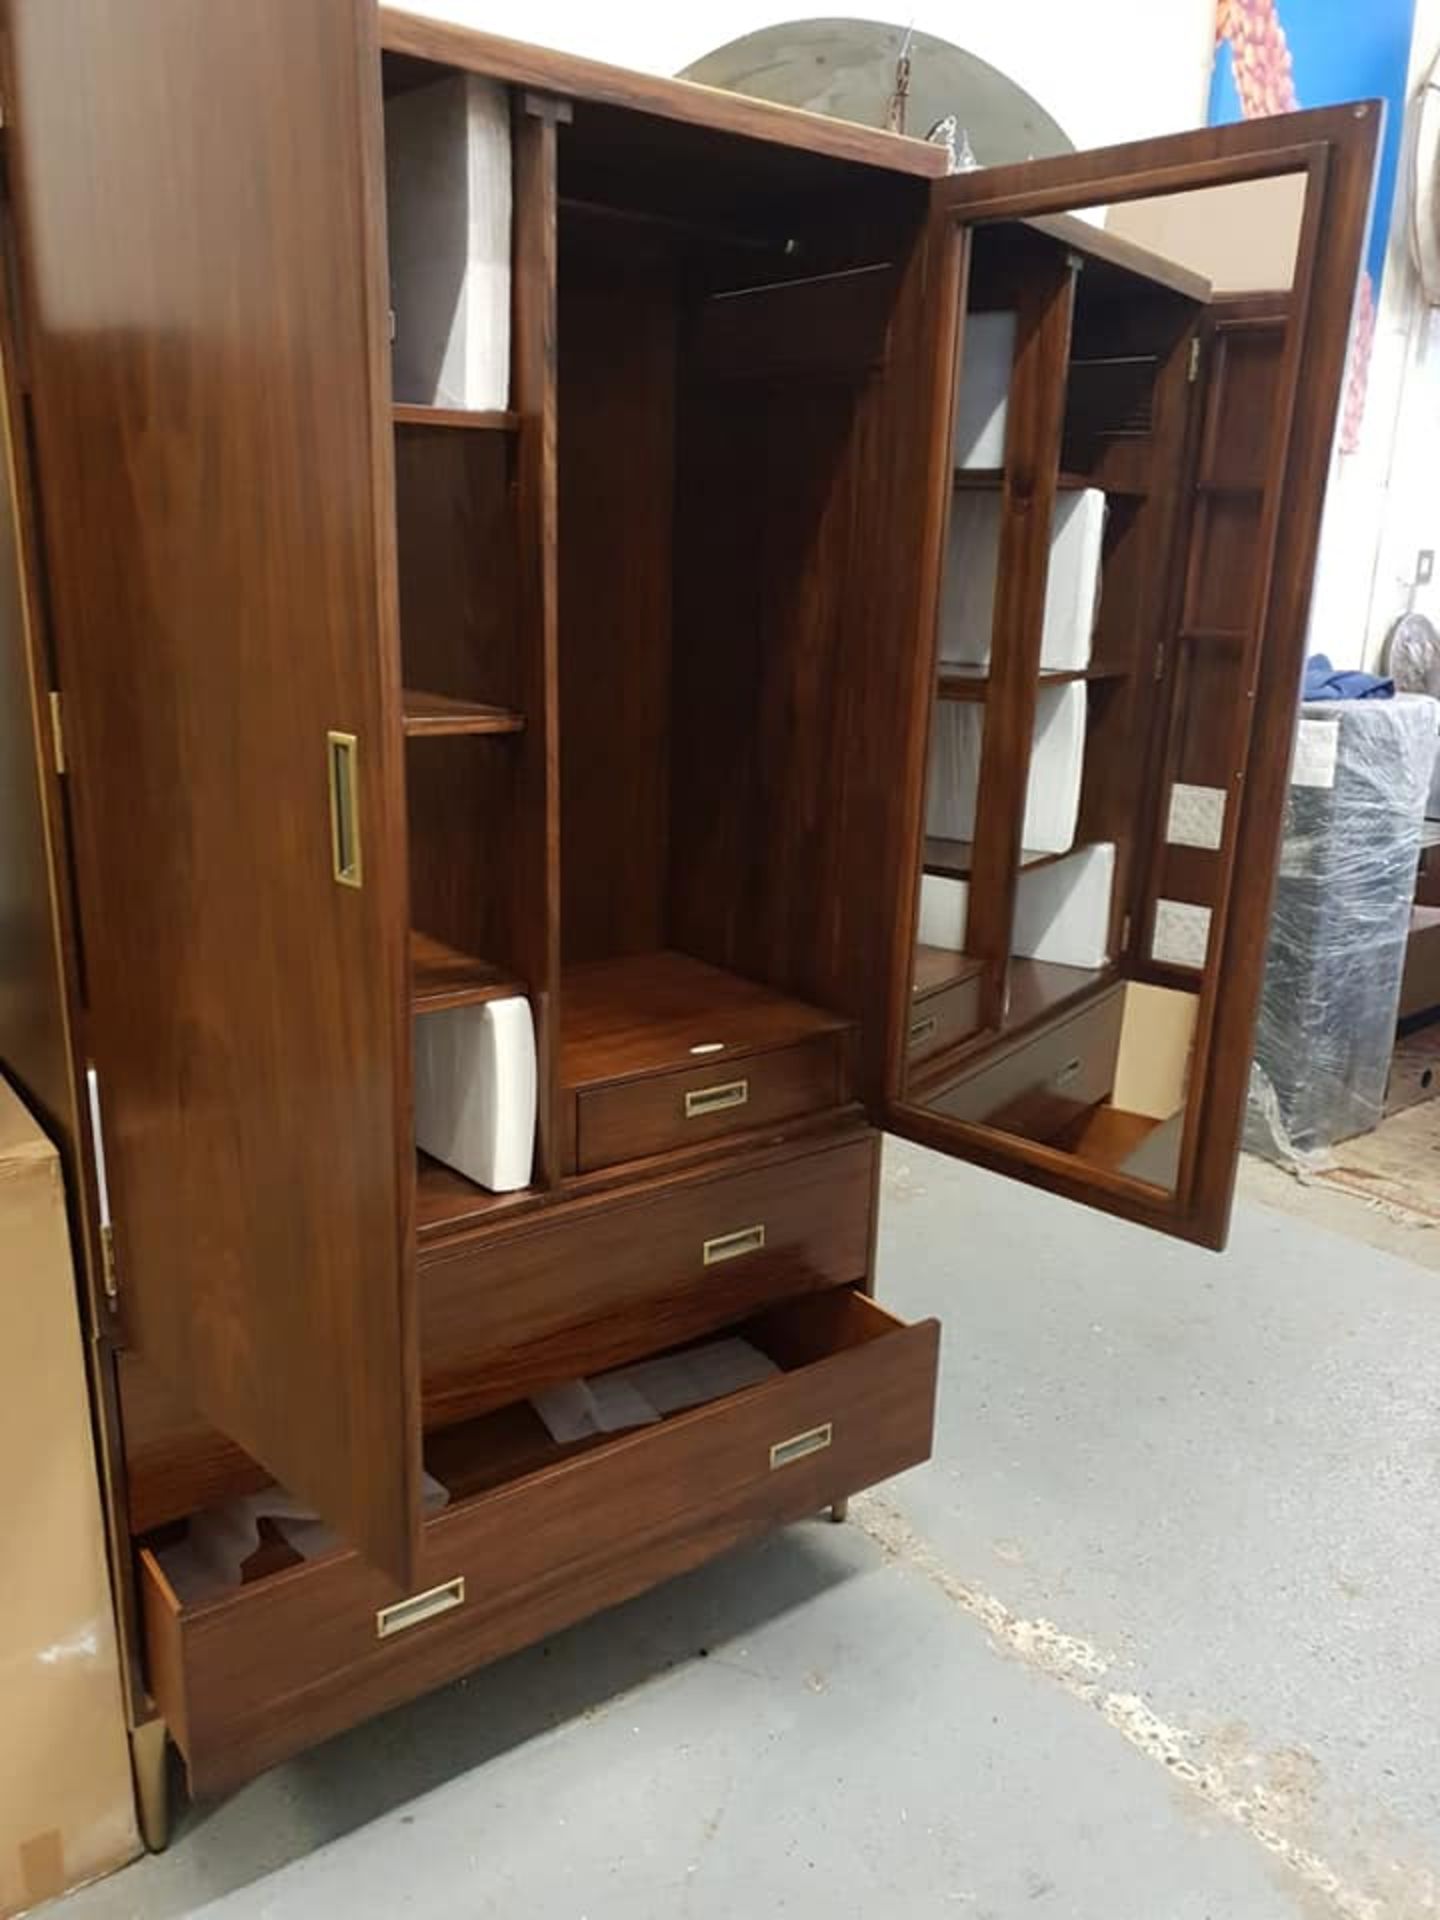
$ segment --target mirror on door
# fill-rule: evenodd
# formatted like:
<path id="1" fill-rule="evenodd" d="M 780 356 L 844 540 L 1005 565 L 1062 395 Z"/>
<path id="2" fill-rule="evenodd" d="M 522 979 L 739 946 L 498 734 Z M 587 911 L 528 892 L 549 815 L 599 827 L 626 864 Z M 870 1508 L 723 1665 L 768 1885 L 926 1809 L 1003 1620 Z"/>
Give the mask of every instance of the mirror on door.
<path id="1" fill-rule="evenodd" d="M 1243 759 L 1268 544 L 1295 372 L 1285 347 L 1298 300 L 1294 284 L 1307 177 L 1293 174 L 1069 214 L 956 229 L 966 260 L 925 818 L 903 1073 L 905 1103 L 952 1122 L 976 1143 L 1173 1192 L 1182 1183 L 1231 854 L 1226 822 Z"/>

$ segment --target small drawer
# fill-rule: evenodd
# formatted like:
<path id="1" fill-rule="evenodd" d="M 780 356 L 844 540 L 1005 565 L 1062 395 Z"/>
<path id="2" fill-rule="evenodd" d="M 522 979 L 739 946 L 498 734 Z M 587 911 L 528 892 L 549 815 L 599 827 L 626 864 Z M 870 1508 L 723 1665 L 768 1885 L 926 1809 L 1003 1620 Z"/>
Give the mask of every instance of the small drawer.
<path id="1" fill-rule="evenodd" d="M 913 999 L 907 1037 L 907 1058 L 913 1065 L 928 1060 L 975 1034 L 980 1026 L 980 978 L 978 974 Z"/>
<path id="2" fill-rule="evenodd" d="M 426 1419 L 431 1426 L 469 1417 L 563 1379 L 597 1371 L 706 1333 L 788 1295 L 860 1281 L 868 1271 L 878 1136 L 868 1132 L 819 1148 L 767 1156 L 761 1164 L 567 1203 L 549 1223 L 541 1219 L 422 1251 L 419 1272 L 422 1372 Z"/>
<path id="3" fill-rule="evenodd" d="M 584 1173 L 787 1120 L 840 1104 L 844 1096 L 845 1033 L 836 1030 L 768 1051 L 727 1056 L 724 1060 L 580 1089 L 576 1095 L 576 1167 Z"/>
<path id="4" fill-rule="evenodd" d="M 452 1505 L 425 1524 L 415 1593 L 400 1593 L 353 1554 L 344 1551 L 211 1598 L 173 1586 L 155 1552 L 141 1552 L 140 1577 L 151 1687 L 199 1794 L 223 1790 L 323 1738 L 695 1566 L 755 1534 L 802 1517 L 927 1458 L 931 1444 L 939 1329 L 933 1320 L 907 1328 L 859 1293 L 843 1289 L 792 1303 L 738 1329 L 784 1369 L 772 1380 L 650 1426 L 564 1451 L 554 1446 L 529 1407 L 510 1407 L 444 1436 L 444 1452 L 428 1463 L 452 1490 Z"/>
<path id="5" fill-rule="evenodd" d="M 1113 1087 L 1123 1003 L 1123 988 L 1116 984 L 1075 1013 L 1064 1016 L 1040 1032 L 1022 1037 L 996 1054 L 988 1054 L 983 1064 L 964 1078 L 925 1096 L 931 1111 L 1039 1141 L 1050 1140 L 1087 1111 L 1107 1099 Z"/>

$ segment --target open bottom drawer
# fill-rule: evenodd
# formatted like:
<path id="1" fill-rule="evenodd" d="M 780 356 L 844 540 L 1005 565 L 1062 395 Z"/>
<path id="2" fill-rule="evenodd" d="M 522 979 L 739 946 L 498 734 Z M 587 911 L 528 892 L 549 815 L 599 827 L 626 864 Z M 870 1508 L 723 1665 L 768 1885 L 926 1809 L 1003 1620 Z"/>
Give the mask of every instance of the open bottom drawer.
<path id="1" fill-rule="evenodd" d="M 402 1595 L 352 1553 L 337 1553 L 208 1598 L 176 1593 L 153 1552 L 140 1555 L 151 1686 L 199 1794 L 224 1789 L 320 1739 L 694 1566 L 759 1532 L 801 1517 L 929 1457 L 939 1332 L 933 1320 L 908 1328 L 860 1294 L 843 1290 L 789 1303 L 737 1329 L 784 1369 L 766 1382 L 651 1425 L 566 1449 L 555 1446 L 529 1406 L 510 1407 L 434 1438 L 427 1463 L 452 1491 L 452 1504 L 425 1524 L 418 1594 Z"/>

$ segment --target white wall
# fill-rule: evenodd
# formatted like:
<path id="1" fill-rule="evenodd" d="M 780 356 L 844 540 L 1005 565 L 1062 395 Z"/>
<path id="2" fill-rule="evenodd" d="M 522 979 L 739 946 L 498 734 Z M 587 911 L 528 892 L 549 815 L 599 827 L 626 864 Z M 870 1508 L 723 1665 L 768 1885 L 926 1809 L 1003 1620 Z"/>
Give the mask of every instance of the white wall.
<path id="1" fill-rule="evenodd" d="M 1073 0 L 971 0 L 965 5 L 925 0 L 878 0 L 854 13 L 836 8 L 833 15 L 908 23 L 980 56 L 1015 80 L 1057 120 L 1078 147 L 1102 145 L 1200 124 L 1204 118 L 1214 27 L 1214 0 L 1115 0 L 1102 16 Z M 592 0 L 405 0 L 412 10 L 646 71 L 673 74 L 712 49 L 760 28 L 831 13 L 829 8 L 771 0 L 693 0 L 654 6 L 607 6 Z"/>
<path id="2" fill-rule="evenodd" d="M 1408 251 L 1409 207 L 1407 168 L 1402 158 L 1375 337 L 1365 418 L 1358 450 L 1334 460 L 1312 620 L 1311 646 L 1345 665 L 1376 665 L 1389 627 L 1407 608 L 1418 549 L 1440 550 L 1440 317 L 1422 305 Z M 1408 97 L 1412 113 L 1416 91 L 1440 49 L 1440 0 L 1417 0 Z M 1440 624 L 1440 582 L 1415 591 L 1414 606 Z"/>

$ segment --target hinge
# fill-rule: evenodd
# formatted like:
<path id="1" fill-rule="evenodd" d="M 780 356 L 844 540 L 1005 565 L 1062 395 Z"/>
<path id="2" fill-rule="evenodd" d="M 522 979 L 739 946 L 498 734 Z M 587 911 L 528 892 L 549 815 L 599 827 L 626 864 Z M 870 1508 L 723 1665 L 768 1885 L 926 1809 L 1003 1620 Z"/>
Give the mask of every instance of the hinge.
<path id="1" fill-rule="evenodd" d="M 61 698 L 59 691 L 51 689 L 48 694 L 54 760 L 56 773 L 63 776 L 67 771 L 67 766 L 64 739 Z"/>
<path id="2" fill-rule="evenodd" d="M 1155 652 L 1153 673 L 1152 677 L 1155 681 L 1159 681 L 1163 675 L 1165 663 L 1166 651 L 1165 644 L 1162 640 L 1157 646 Z"/>
<path id="3" fill-rule="evenodd" d="M 1132 929 L 1132 916 L 1128 912 L 1123 916 L 1120 941 L 1122 951 L 1128 951 L 1130 944 Z"/>
<path id="4" fill-rule="evenodd" d="M 109 1307 L 114 1311 L 118 1303 L 118 1285 L 102 1123 L 98 1075 L 94 1066 L 87 1067 L 86 1077 L 98 1212 L 103 1291 Z"/>
<path id="5" fill-rule="evenodd" d="M 113 1309 L 118 1303 L 118 1285 L 116 1274 L 113 1227 L 107 1222 L 100 1226 L 100 1239 L 102 1266 L 102 1284 L 107 1301 Z"/>
<path id="6" fill-rule="evenodd" d="M 1198 380 L 1201 365 L 1202 347 L 1200 338 L 1198 334 L 1193 336 L 1190 342 L 1187 378 L 1188 383 L 1193 384 Z"/>

